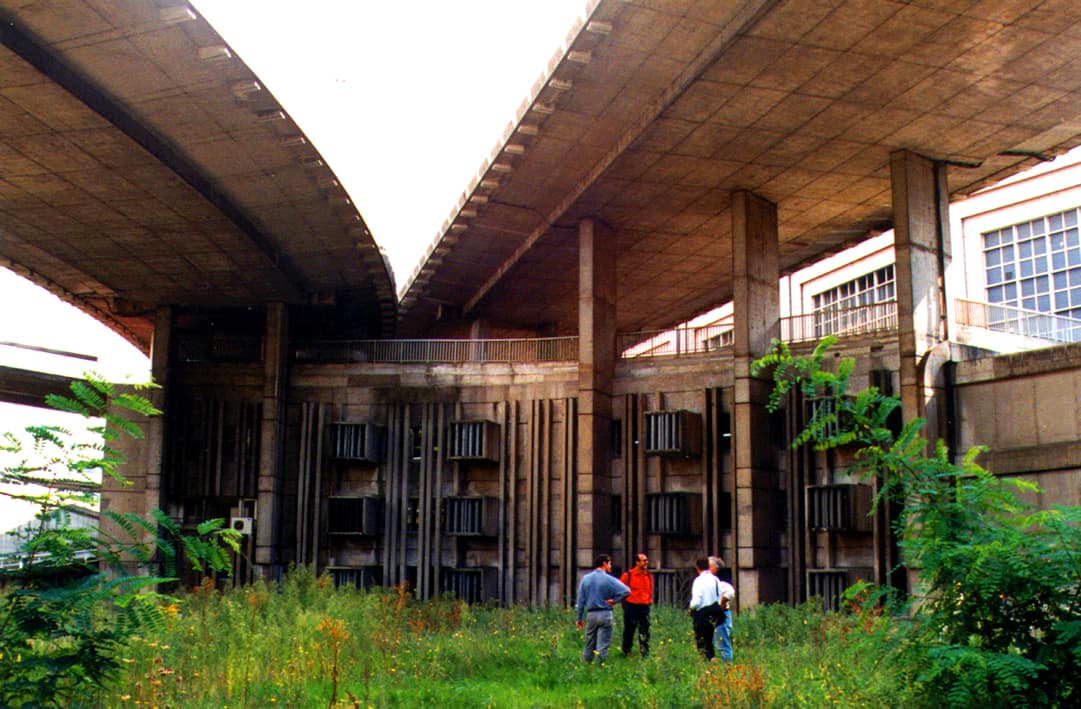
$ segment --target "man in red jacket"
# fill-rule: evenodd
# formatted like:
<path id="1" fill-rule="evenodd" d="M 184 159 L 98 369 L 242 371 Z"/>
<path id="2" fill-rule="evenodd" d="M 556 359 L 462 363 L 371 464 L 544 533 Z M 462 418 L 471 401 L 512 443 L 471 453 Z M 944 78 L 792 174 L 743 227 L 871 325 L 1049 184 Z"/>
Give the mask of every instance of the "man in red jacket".
<path id="1" fill-rule="evenodd" d="M 648 557 L 643 553 L 636 554 L 634 567 L 621 575 L 620 581 L 630 588 L 630 594 L 623 602 L 623 627 L 622 650 L 624 656 L 630 656 L 635 630 L 638 629 L 641 657 L 646 657 L 649 651 L 650 631 L 650 610 L 653 599 L 653 580 L 648 568 Z"/>

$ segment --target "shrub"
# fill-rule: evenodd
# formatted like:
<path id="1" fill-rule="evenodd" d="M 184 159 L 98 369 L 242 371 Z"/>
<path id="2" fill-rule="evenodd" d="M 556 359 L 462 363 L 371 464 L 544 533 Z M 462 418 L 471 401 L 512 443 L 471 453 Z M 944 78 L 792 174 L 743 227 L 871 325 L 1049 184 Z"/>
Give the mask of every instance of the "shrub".
<path id="1" fill-rule="evenodd" d="M 195 536 L 183 536 L 174 522 L 160 512 L 145 520 L 134 515 L 104 514 L 131 538 L 118 540 L 100 529 L 74 529 L 64 523 L 71 509 L 95 500 L 99 474 L 123 481 L 119 468 L 125 458 L 112 446 L 122 436 L 141 437 L 141 431 L 126 414 L 151 415 L 158 413 L 147 399 L 136 393 L 122 392 L 97 375 L 88 374 L 86 380 L 72 383 L 70 397 L 50 395 L 47 402 L 56 409 L 84 416 L 91 439 L 59 426 L 27 426 L 24 437 L 7 432 L 0 450 L 5 456 L 0 482 L 13 486 L 0 493 L 38 505 L 38 524 L 22 539 L 23 568 L 7 577 L 12 589 L 0 601 L 0 706 L 93 705 L 92 697 L 121 669 L 121 654 L 136 633 L 160 631 L 164 622 L 162 601 L 172 601 L 153 590 L 172 576 L 179 555 L 198 567 L 228 568 L 227 548 L 237 546 L 231 532 L 221 529 L 221 520 L 204 524 Z M 126 570 L 127 561 L 134 560 L 144 570 L 158 570 L 160 560 L 168 576 L 132 576 Z M 100 566 L 112 571 L 102 574 Z"/>
<path id="2" fill-rule="evenodd" d="M 881 483 L 875 506 L 889 500 L 904 505 L 895 527 L 907 566 L 917 570 L 922 588 L 909 647 L 926 695 L 956 707 L 998 705 L 1051 706 L 1071 704 L 1081 699 L 1081 508 L 1067 506 L 1038 511 L 1020 501 L 1017 493 L 1037 490 L 1031 483 L 997 477 L 975 463 L 981 448 L 972 449 L 957 465 L 941 442 L 926 456 L 927 441 L 920 436 L 923 419 L 910 420 L 895 434 L 888 421 L 901 402 L 872 387 L 849 397 L 847 392 L 854 361 L 843 359 L 834 373 L 823 369 L 824 353 L 835 339 L 827 337 L 808 358 L 794 357 L 784 343 L 775 340 L 772 351 L 752 365 L 755 373 L 771 368 L 775 386 L 768 406 L 778 409 L 786 393 L 797 386 L 805 395 L 832 399 L 833 406 L 821 407 L 792 445 L 811 444 L 818 448 L 856 446 L 854 470 Z"/>

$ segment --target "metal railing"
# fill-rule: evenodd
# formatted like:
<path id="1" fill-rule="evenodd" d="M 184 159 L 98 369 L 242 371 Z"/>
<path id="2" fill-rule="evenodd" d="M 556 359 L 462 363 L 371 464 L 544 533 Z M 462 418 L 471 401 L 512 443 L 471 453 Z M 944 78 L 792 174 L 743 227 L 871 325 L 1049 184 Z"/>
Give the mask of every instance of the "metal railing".
<path id="1" fill-rule="evenodd" d="M 692 354 L 718 351 L 732 346 L 733 340 L 733 325 L 730 317 L 726 321 L 698 327 L 685 326 L 664 330 L 655 330 L 617 333 L 616 348 L 621 359 Z"/>
<path id="2" fill-rule="evenodd" d="M 1064 316 L 1003 305 L 960 299 L 956 299 L 955 313 L 958 324 L 968 326 L 1062 343 L 1081 342 L 1081 320 Z"/>
<path id="3" fill-rule="evenodd" d="M 578 360 L 578 337 L 564 337 L 511 339 L 421 339 L 399 340 L 323 340 L 301 343 L 294 349 L 293 358 L 297 363 L 389 363 L 420 364 L 570 362 Z M 725 321 L 703 326 L 683 326 L 669 329 L 616 333 L 616 347 L 620 360 L 717 352 L 732 348 L 734 328 L 729 316 Z M 814 341 L 830 333 L 842 336 L 891 331 L 897 328 L 897 310 L 895 302 L 830 311 L 781 319 L 781 337 L 788 342 Z"/>
<path id="4" fill-rule="evenodd" d="M 841 336 L 852 336 L 894 331 L 898 328 L 897 303 L 892 301 L 853 308 L 828 310 L 802 315 L 781 318 L 780 327 L 782 340 L 789 343 L 816 341 L 828 335 Z"/>
<path id="5" fill-rule="evenodd" d="M 57 568 L 51 552 L 38 552 L 32 555 L 27 552 L 21 552 L 0 553 L 0 573 L 9 573 L 23 570 L 28 567 L 32 558 L 34 563 L 44 569 Z M 98 556 L 96 552 L 89 550 L 78 550 L 71 555 L 70 559 L 64 561 L 73 565 L 79 564 L 90 565 L 98 562 Z"/>
<path id="6" fill-rule="evenodd" d="M 313 341 L 301 344 L 294 351 L 294 360 L 303 363 L 348 363 L 352 362 L 448 364 L 467 363 L 516 363 L 576 361 L 578 356 L 578 337 L 470 340 L 462 339 L 370 340 L 336 341 Z"/>

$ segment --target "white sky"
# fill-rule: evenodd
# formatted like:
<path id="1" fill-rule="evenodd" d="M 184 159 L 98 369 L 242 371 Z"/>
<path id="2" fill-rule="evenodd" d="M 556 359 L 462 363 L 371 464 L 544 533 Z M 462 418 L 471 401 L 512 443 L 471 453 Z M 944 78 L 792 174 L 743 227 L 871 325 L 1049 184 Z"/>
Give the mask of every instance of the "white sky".
<path id="1" fill-rule="evenodd" d="M 193 4 L 264 83 L 319 150 L 348 192 L 379 244 L 386 249 L 401 288 L 484 159 L 500 140 L 503 131 L 587 5 L 583 0 L 217 0 L 193 0 Z"/>

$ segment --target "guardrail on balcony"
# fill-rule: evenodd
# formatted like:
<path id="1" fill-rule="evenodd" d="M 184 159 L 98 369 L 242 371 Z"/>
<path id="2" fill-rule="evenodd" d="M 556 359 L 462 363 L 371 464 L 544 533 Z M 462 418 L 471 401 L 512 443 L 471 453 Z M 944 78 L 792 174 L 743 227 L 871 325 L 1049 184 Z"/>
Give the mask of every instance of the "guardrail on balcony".
<path id="1" fill-rule="evenodd" d="M 298 345 L 294 351 L 294 360 L 301 363 L 346 363 L 351 362 L 449 364 L 468 363 L 519 363 L 576 361 L 578 356 L 578 337 L 470 340 L 462 339 L 368 340 L 338 341 L 312 341 Z"/>
<path id="2" fill-rule="evenodd" d="M 1069 317 L 998 304 L 994 304 L 963 299 L 955 299 L 957 324 L 1062 343 L 1081 342 L 1081 320 Z"/>
<path id="3" fill-rule="evenodd" d="M 616 347 L 621 359 L 692 354 L 717 351 L 731 346 L 733 341 L 733 325 L 730 321 L 698 327 L 685 326 L 664 330 L 658 330 L 618 333 Z"/>
<path id="4" fill-rule="evenodd" d="M 803 315 L 781 318 L 781 340 L 790 343 L 816 341 L 828 335 L 843 337 L 895 331 L 898 325 L 896 301 L 858 307 L 823 311 Z"/>
<path id="5" fill-rule="evenodd" d="M 73 553 L 70 558 L 66 558 L 63 566 L 58 566 L 53 560 L 51 552 L 37 552 L 32 556 L 25 552 L 12 552 L 0 554 L 0 574 L 11 573 L 21 571 L 30 564 L 31 558 L 40 570 L 52 571 L 61 570 L 80 565 L 92 565 L 98 563 L 98 556 L 96 552 L 88 550 L 80 550 Z"/>

